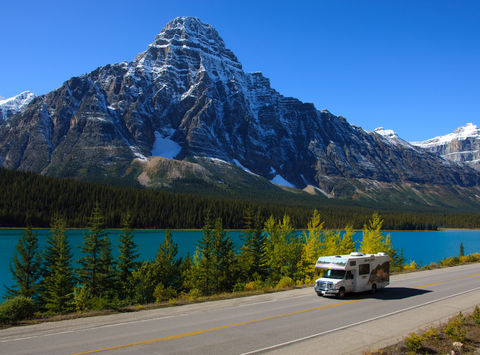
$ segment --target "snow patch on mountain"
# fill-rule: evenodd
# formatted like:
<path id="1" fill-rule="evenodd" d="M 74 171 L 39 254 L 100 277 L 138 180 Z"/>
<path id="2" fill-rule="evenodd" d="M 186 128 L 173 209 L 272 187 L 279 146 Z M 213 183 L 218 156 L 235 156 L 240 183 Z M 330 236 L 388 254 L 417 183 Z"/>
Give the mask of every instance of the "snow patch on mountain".
<path id="1" fill-rule="evenodd" d="M 174 159 L 178 154 L 181 150 L 181 146 L 179 144 L 172 140 L 170 136 L 164 136 L 159 132 L 155 130 L 155 142 L 154 142 L 151 154 L 153 156 L 158 156 L 170 159 Z"/>
<path id="2" fill-rule="evenodd" d="M 412 148 L 412 146 L 406 141 L 400 138 L 395 131 L 390 129 L 386 129 L 383 127 L 379 127 L 372 131 L 372 132 L 377 134 L 381 136 L 387 140 L 391 144 L 403 146 L 407 148 Z"/>
<path id="3" fill-rule="evenodd" d="M 269 180 L 273 183 L 277 185 L 281 185 L 283 186 L 295 188 L 295 186 L 289 182 L 280 175 L 276 175 L 273 179 Z"/>

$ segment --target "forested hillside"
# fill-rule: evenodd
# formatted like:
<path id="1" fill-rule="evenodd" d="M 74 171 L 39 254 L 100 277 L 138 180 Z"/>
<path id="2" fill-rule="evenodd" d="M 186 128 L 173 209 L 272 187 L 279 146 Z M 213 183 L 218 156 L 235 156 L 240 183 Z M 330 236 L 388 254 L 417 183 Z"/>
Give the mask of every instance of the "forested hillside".
<path id="1" fill-rule="evenodd" d="M 128 211 L 132 217 L 132 226 L 136 228 L 202 228 L 207 211 L 211 211 L 213 215 L 222 219 L 226 228 L 242 228 L 245 211 L 249 208 L 259 211 L 263 218 L 268 218 L 271 214 L 277 219 L 286 214 L 290 216 L 293 224 L 296 228 L 304 228 L 315 209 L 320 212 L 327 228 L 343 228 L 348 224 L 357 229 L 361 228 L 375 209 L 364 207 L 342 205 L 337 201 L 328 201 L 315 203 L 307 199 L 303 205 L 300 199 L 278 203 L 268 202 L 254 202 L 241 199 L 202 196 L 173 193 L 150 189 L 119 187 L 47 177 L 31 173 L 18 172 L 0 168 L 0 227 L 22 227 L 29 225 L 36 227 L 48 227 L 55 213 L 63 217 L 66 221 L 68 227 L 86 227 L 91 212 L 97 201 L 105 213 L 105 226 L 111 228 L 120 227 L 122 214 Z M 384 218 L 384 229 L 434 229 L 438 227 L 476 228 L 480 226 L 480 213 L 460 214 L 433 212 L 426 213 L 398 211 L 384 211 L 378 209 Z"/>

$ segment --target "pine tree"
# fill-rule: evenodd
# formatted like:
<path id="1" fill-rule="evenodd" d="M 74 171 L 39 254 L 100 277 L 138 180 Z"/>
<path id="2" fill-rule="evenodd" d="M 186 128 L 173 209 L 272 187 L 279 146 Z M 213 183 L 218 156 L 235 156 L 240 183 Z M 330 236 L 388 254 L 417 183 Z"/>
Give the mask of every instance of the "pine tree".
<path id="1" fill-rule="evenodd" d="M 13 257 L 13 264 L 10 262 L 10 268 L 15 284 L 12 288 L 7 287 L 7 293 L 9 297 L 22 296 L 33 298 L 38 298 L 38 282 L 41 276 L 41 256 L 38 250 L 38 238 L 37 233 L 32 231 L 31 227 L 27 227 L 18 242 L 16 248 L 16 252 Z"/>
<path id="2" fill-rule="evenodd" d="M 256 279 L 262 279 L 265 275 L 265 237 L 262 228 L 263 222 L 259 211 L 255 215 L 253 210 L 250 208 L 246 210 L 245 221 L 245 231 L 242 237 L 243 241 L 241 248 L 240 254 L 238 258 L 243 281 L 252 281 Z"/>
<path id="3" fill-rule="evenodd" d="M 237 279 L 237 275 L 235 267 L 236 263 L 234 245 L 229 235 L 225 232 L 221 218 L 217 218 L 215 222 L 214 232 L 213 230 L 214 238 L 214 254 L 213 275 L 215 288 L 214 289 L 215 293 L 232 291 L 233 287 Z"/>
<path id="4" fill-rule="evenodd" d="M 385 252 L 392 256 L 395 254 L 391 241 L 390 235 L 384 235 L 381 231 L 383 221 L 377 213 L 374 213 L 368 223 L 364 225 L 362 232 L 363 232 L 361 243 L 360 251 L 366 254 L 373 254 L 379 252 Z"/>
<path id="5" fill-rule="evenodd" d="M 214 288 L 214 263 L 215 261 L 214 238 L 211 214 L 210 211 L 207 215 L 203 229 L 203 235 L 201 240 L 199 241 L 193 258 L 196 283 L 197 288 L 205 295 L 210 295 Z"/>
<path id="6" fill-rule="evenodd" d="M 171 287 L 175 289 L 179 289 L 181 284 L 180 275 L 180 268 L 181 260 L 177 258 L 178 250 L 178 245 L 173 242 L 172 234 L 170 230 L 166 230 L 165 233 L 164 242 L 160 246 L 153 264 L 157 271 L 158 278 L 158 282 L 161 282 L 166 288 Z"/>
<path id="7" fill-rule="evenodd" d="M 137 246 L 133 239 L 134 238 L 133 231 L 131 227 L 131 217 L 129 213 L 126 213 L 122 218 L 123 233 L 119 235 L 119 254 L 117 267 L 118 269 L 118 286 L 120 298 L 124 299 L 133 296 L 132 277 L 132 272 L 138 265 L 137 259 L 139 255 L 137 252 Z"/>
<path id="8" fill-rule="evenodd" d="M 460 246 L 459 257 L 461 257 L 465 256 L 464 247 L 462 242 L 461 241 Z"/>
<path id="9" fill-rule="evenodd" d="M 92 297 L 106 297 L 112 286 L 114 276 L 113 269 L 113 258 L 111 252 L 111 245 L 107 235 L 103 228 L 104 224 L 104 218 L 97 202 L 89 221 L 89 232 L 84 234 L 84 239 L 83 246 L 80 247 L 84 256 L 80 258 L 79 262 L 81 266 L 78 270 L 78 275 L 80 283 L 89 290 Z"/>
<path id="10" fill-rule="evenodd" d="M 66 235 L 66 223 L 64 219 L 55 216 L 52 222 L 51 234 L 47 237 L 47 246 L 44 255 L 43 280 L 42 283 L 42 293 L 41 298 L 47 310 L 54 313 L 65 313 L 73 310 L 73 295 L 75 283 L 75 278 L 71 264 L 72 256 L 71 250 Z"/>

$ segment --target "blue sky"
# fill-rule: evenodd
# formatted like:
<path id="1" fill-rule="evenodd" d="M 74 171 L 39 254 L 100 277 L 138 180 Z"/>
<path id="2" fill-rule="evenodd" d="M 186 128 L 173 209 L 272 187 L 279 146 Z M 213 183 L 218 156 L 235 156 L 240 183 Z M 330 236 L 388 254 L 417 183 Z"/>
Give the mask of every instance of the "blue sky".
<path id="1" fill-rule="evenodd" d="M 271 80 L 272 87 L 284 95 L 296 97 L 306 102 L 313 102 L 318 109 L 326 109 L 367 130 L 382 126 L 393 129 L 405 140 L 421 140 L 448 133 L 468 122 L 480 123 L 480 1 L 406 0 L 370 0 L 257 1 L 185 1 L 103 0 L 64 1 L 0 0 L 1 17 L 0 96 L 9 97 L 26 90 L 44 94 L 58 87 L 68 78 L 89 72 L 102 65 L 131 60 L 151 43 L 167 22 L 178 16 L 195 16 L 215 27 L 227 45 L 238 57 L 246 72 L 260 71 Z"/>

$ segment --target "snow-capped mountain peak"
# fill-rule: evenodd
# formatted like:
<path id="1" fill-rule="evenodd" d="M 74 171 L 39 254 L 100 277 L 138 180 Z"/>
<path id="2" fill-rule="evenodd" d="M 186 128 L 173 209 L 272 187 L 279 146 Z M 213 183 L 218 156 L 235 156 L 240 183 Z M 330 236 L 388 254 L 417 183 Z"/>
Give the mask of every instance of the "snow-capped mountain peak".
<path id="1" fill-rule="evenodd" d="M 399 138 L 395 131 L 394 131 L 390 129 L 386 129 L 383 127 L 377 127 L 373 132 L 378 134 L 386 138 L 393 139 L 397 139 Z"/>
<path id="2" fill-rule="evenodd" d="M 5 99 L 0 99 L 0 122 L 7 119 L 15 114 L 20 111 L 23 111 L 26 107 L 26 106 L 37 96 L 29 91 L 25 91 L 13 97 Z"/>
<path id="3" fill-rule="evenodd" d="M 480 130 L 474 123 L 468 123 L 464 126 L 460 127 L 456 129 L 452 133 L 442 136 L 438 136 L 434 138 L 425 141 L 413 142 L 410 144 L 424 148 L 428 148 L 441 145 L 447 144 L 453 141 L 458 140 L 464 140 L 468 138 L 480 138 Z"/>

